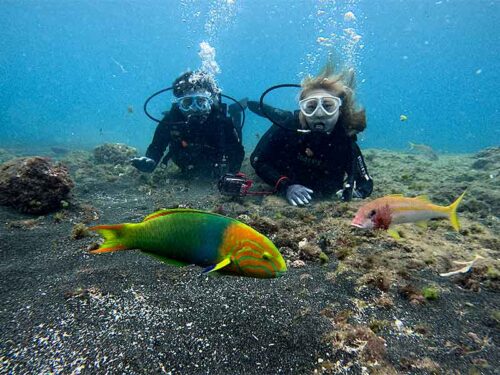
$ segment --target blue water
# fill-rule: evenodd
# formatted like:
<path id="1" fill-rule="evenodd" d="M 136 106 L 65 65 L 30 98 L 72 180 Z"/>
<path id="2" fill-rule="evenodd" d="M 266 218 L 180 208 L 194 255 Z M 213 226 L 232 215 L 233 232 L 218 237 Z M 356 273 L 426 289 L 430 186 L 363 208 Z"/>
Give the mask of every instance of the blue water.
<path id="1" fill-rule="evenodd" d="M 142 104 L 151 93 L 167 86 L 187 68 L 195 69 L 200 66 L 199 43 L 207 40 L 216 50 L 216 60 L 222 71 L 216 78 L 226 94 L 239 98 L 246 96 L 256 100 L 267 87 L 280 83 L 299 83 L 306 73 L 316 74 L 331 52 L 356 68 L 358 80 L 358 100 L 367 110 L 368 128 L 361 136 L 361 146 L 406 150 L 409 141 L 428 144 L 441 152 L 470 152 L 499 143 L 500 33 L 500 1 L 360 0 L 295 0 L 173 1 L 39 1 L 3 0 L 0 4 L 0 146 L 34 148 L 55 145 L 76 148 L 89 148 L 105 142 L 124 142 L 144 152 L 152 137 L 156 125 L 142 113 Z M 248 112 L 244 140 L 248 155 L 268 125 L 267 121 Z M 351 26 L 362 39 L 350 49 L 343 30 Z M 171 96 L 159 97 L 152 107 L 157 114 L 170 107 Z M 332 35 L 331 46 L 319 44 L 317 38 Z M 347 23 L 342 16 L 351 10 L 358 20 Z M 297 93 L 293 91 L 283 103 L 286 108 Z M 405 123 L 400 121 L 401 113 L 409 117 Z"/>

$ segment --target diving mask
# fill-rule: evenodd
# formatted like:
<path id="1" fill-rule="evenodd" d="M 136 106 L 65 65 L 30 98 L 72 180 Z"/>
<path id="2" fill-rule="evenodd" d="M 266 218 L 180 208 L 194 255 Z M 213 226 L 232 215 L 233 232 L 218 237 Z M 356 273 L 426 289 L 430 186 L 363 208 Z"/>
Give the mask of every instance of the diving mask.
<path id="1" fill-rule="evenodd" d="M 181 97 L 177 99 L 177 103 L 180 110 L 185 113 L 189 112 L 194 113 L 206 113 L 210 112 L 213 101 L 211 97 L 207 95 L 193 94 L 195 95 L 188 95 Z"/>
<path id="2" fill-rule="evenodd" d="M 332 96 L 311 96 L 299 101 L 300 109 L 304 116 L 309 117 L 313 117 L 317 112 L 320 107 L 327 116 L 333 116 L 339 109 L 342 104 L 342 100 L 338 97 Z"/>

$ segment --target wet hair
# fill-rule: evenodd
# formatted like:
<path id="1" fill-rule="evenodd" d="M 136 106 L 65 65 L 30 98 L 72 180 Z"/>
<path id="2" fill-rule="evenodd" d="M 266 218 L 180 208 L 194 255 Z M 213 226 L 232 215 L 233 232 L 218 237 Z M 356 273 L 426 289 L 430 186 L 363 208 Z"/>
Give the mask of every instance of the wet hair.
<path id="1" fill-rule="evenodd" d="M 181 97 L 193 92 L 205 91 L 212 96 L 217 95 L 220 91 L 213 77 L 207 73 L 203 71 L 188 71 L 177 78 L 173 83 L 173 94 L 177 97 Z"/>
<path id="2" fill-rule="evenodd" d="M 364 109 L 357 107 L 354 96 L 355 83 L 354 72 L 353 68 L 343 70 L 337 73 L 333 62 L 330 60 L 316 77 L 307 76 L 301 83 L 302 89 L 300 96 L 300 101 L 308 96 L 312 91 L 321 90 L 326 90 L 342 99 L 342 105 L 340 109 L 339 123 L 343 125 L 348 135 L 352 136 L 363 131 L 366 127 L 366 114 Z"/>

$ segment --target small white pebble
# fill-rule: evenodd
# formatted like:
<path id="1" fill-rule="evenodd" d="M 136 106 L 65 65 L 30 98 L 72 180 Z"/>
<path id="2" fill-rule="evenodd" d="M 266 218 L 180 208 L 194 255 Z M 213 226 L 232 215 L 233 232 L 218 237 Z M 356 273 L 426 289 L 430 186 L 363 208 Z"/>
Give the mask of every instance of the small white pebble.
<path id="1" fill-rule="evenodd" d="M 296 260 L 292 262 L 291 265 L 294 268 L 300 268 L 305 266 L 305 262 L 301 260 Z"/>
<path id="2" fill-rule="evenodd" d="M 402 330 L 403 326 L 403 322 L 398 319 L 396 319 L 394 323 L 395 323 L 396 327 L 398 330 Z"/>

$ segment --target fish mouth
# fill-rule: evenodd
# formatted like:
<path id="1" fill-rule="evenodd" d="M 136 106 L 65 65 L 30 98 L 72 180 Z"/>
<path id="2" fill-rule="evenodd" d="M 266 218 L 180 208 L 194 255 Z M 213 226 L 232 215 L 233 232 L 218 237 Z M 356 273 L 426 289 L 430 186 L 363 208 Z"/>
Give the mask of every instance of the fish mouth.
<path id="1" fill-rule="evenodd" d="M 351 225 L 358 228 L 363 229 L 365 228 L 363 227 L 362 224 L 355 222 L 351 222 Z"/>

